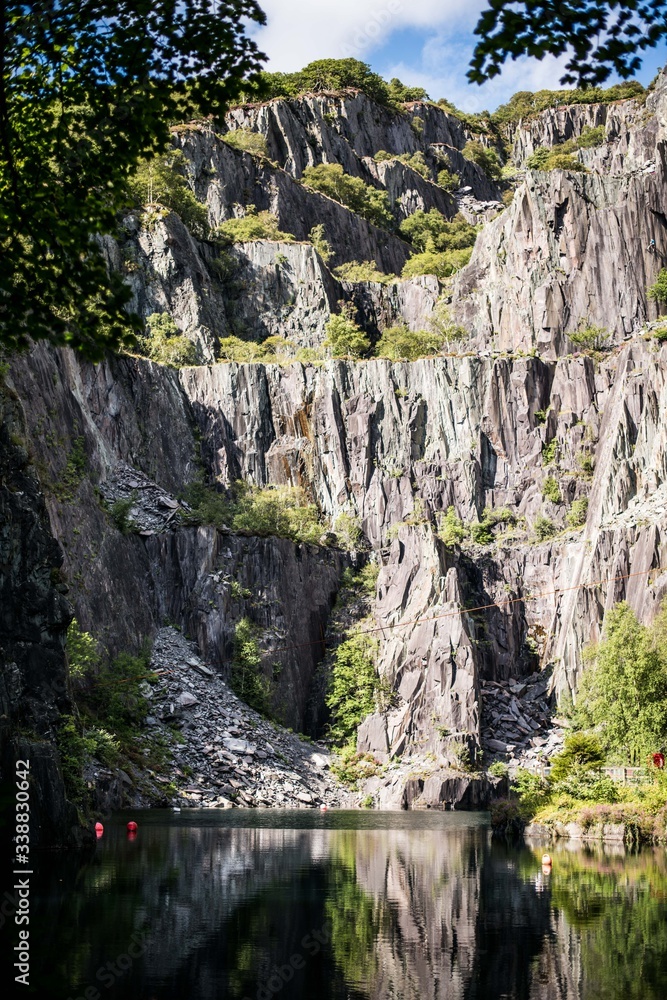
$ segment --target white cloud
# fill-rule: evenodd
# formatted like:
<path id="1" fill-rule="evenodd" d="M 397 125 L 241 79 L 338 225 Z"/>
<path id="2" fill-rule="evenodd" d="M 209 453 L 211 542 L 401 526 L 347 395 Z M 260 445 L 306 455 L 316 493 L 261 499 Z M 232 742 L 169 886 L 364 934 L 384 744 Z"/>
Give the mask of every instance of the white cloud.
<path id="1" fill-rule="evenodd" d="M 317 58 L 339 58 L 349 56 L 364 59 L 392 34 L 406 28 L 441 30 L 470 30 L 485 4 L 483 0 L 375 0 L 259 0 L 267 16 L 267 25 L 255 33 L 258 43 L 269 57 L 269 69 L 293 72 Z"/>
<path id="2" fill-rule="evenodd" d="M 353 57 L 372 62 L 386 78 L 397 75 L 407 84 L 423 86 L 434 99 L 445 97 L 466 111 L 492 110 L 518 90 L 557 89 L 566 59 L 548 57 L 541 61 L 524 58 L 507 64 L 502 74 L 480 87 L 467 84 L 466 75 L 474 44 L 471 32 L 488 0 L 259 0 L 267 16 L 267 25 L 254 33 L 260 46 L 269 57 L 268 70 L 296 71 L 315 59 Z M 420 29 L 430 33 L 419 58 L 393 61 L 401 49 L 401 30 Z M 381 51 L 390 38 L 389 55 Z"/>
<path id="3" fill-rule="evenodd" d="M 404 63 L 394 64 L 383 73 L 385 77 L 397 76 L 407 83 L 424 87 L 433 99 L 446 98 L 464 111 L 473 112 L 485 110 L 492 111 L 516 92 L 522 90 L 561 89 L 560 79 L 565 71 L 566 55 L 558 58 L 548 56 L 540 61 L 524 57 L 514 61 L 509 61 L 500 75 L 480 86 L 467 83 L 466 75 L 472 52 L 472 45 L 457 43 L 439 33 L 424 45 L 420 67 Z"/>

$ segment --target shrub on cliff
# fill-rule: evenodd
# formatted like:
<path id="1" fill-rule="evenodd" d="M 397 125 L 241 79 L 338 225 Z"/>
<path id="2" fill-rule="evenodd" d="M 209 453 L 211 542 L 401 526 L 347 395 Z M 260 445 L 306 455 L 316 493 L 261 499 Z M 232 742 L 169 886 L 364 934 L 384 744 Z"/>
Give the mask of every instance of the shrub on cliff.
<path id="1" fill-rule="evenodd" d="M 230 680 L 230 685 L 235 694 L 244 702 L 261 714 L 267 716 L 271 716 L 270 691 L 270 683 L 261 670 L 262 659 L 257 638 L 257 629 L 245 616 L 235 627 Z"/>
<path id="2" fill-rule="evenodd" d="M 560 170 L 574 172 L 587 172 L 586 166 L 575 156 L 556 146 L 550 149 L 543 147 L 538 148 L 526 161 L 526 166 L 531 169 L 536 169 L 544 171 Z"/>
<path id="3" fill-rule="evenodd" d="M 414 153 L 392 154 L 382 150 L 374 155 L 375 162 L 382 162 L 395 161 L 403 163 L 418 173 L 427 180 L 431 180 L 431 170 L 422 152 L 418 151 Z"/>
<path id="4" fill-rule="evenodd" d="M 437 302 L 429 319 L 429 329 L 433 332 L 441 336 L 445 344 L 449 347 L 454 344 L 459 344 L 468 339 L 469 333 L 465 328 L 454 322 L 449 305 L 445 299 L 441 298 Z"/>
<path id="5" fill-rule="evenodd" d="M 289 339 L 276 335 L 266 338 L 263 342 L 247 341 L 235 336 L 220 338 L 217 361 L 222 362 L 251 363 L 287 363 L 292 360 L 295 346 Z"/>
<path id="6" fill-rule="evenodd" d="M 440 524 L 438 535 L 447 548 L 453 548 L 457 545 L 460 545 L 469 535 L 469 529 L 465 527 L 462 521 L 458 516 L 454 507 L 450 506 L 442 518 Z"/>
<path id="7" fill-rule="evenodd" d="M 533 527 L 536 540 L 539 542 L 545 541 L 551 538 L 557 533 L 557 529 L 552 520 L 542 515 L 538 515 L 534 522 Z"/>
<path id="8" fill-rule="evenodd" d="M 309 235 L 309 239 L 312 245 L 326 266 L 333 256 L 333 250 L 325 235 L 325 228 L 323 224 L 318 224 L 312 228 Z"/>
<path id="9" fill-rule="evenodd" d="M 579 325 L 576 331 L 572 332 L 567 335 L 571 342 L 585 352 L 599 352 L 608 349 L 611 336 L 607 328 L 594 325 L 583 320 Z"/>
<path id="10" fill-rule="evenodd" d="M 340 314 L 332 315 L 326 327 L 326 337 L 323 343 L 324 348 L 330 349 L 333 358 L 340 358 L 347 357 L 357 359 L 365 355 L 370 347 L 370 337 L 361 329 L 353 318 L 353 309 L 347 302 L 342 306 Z"/>
<path id="11" fill-rule="evenodd" d="M 379 270 L 374 261 L 351 261 L 341 265 L 335 269 L 334 274 L 339 280 L 349 282 L 373 282 L 383 284 L 387 284 L 393 281 L 397 280 L 395 275 L 388 275 Z"/>
<path id="12" fill-rule="evenodd" d="M 574 501 L 566 515 L 566 522 L 569 528 L 577 528 L 584 525 L 587 518 L 589 502 L 588 498 L 584 497 Z"/>
<path id="13" fill-rule="evenodd" d="M 344 205 L 354 212 L 380 228 L 390 229 L 394 228 L 394 218 L 391 212 L 388 197 L 385 191 L 369 186 L 360 178 L 346 174 L 340 164 L 322 164 L 305 168 L 303 175 L 303 182 L 307 187 L 324 194 Z"/>
<path id="14" fill-rule="evenodd" d="M 146 319 L 146 331 L 143 337 L 139 338 L 138 345 L 139 353 L 158 363 L 174 367 L 180 367 L 197 364 L 198 358 L 196 345 L 180 333 L 175 323 L 167 313 L 154 313 Z"/>
<path id="15" fill-rule="evenodd" d="M 461 183 L 461 179 L 459 175 L 451 171 L 447 168 L 442 168 L 438 173 L 437 182 L 440 187 L 449 192 L 453 192 L 457 190 Z"/>
<path id="16" fill-rule="evenodd" d="M 248 128 L 240 128 L 231 130 L 222 136 L 223 140 L 230 146 L 235 149 L 244 152 L 263 158 L 268 157 L 267 139 L 262 133 L 253 131 Z"/>
<path id="17" fill-rule="evenodd" d="M 548 476 L 543 483 L 542 492 L 543 497 L 555 504 L 560 504 L 562 501 L 562 497 L 558 483 L 558 481 L 552 476 Z"/>
<path id="18" fill-rule="evenodd" d="M 604 125 L 592 127 L 587 126 L 583 129 L 581 134 L 576 142 L 579 148 L 594 148 L 603 144 L 605 140 L 606 130 Z"/>
<path id="19" fill-rule="evenodd" d="M 443 280 L 451 276 L 468 264 L 472 255 L 472 248 L 441 252 L 427 251 L 412 255 L 405 264 L 402 271 L 402 278 L 407 279 L 427 275 L 434 275 Z"/>
<path id="20" fill-rule="evenodd" d="M 191 483 L 182 491 L 181 496 L 190 509 L 181 515 L 184 524 L 208 525 L 220 528 L 226 527 L 238 532 L 265 537 L 271 536 L 288 538 L 296 542 L 318 544 L 324 529 L 317 506 L 311 503 L 300 487 L 280 486 L 261 488 L 239 481 L 223 493 L 200 482 Z"/>
<path id="21" fill-rule="evenodd" d="M 77 619 L 73 618 L 68 628 L 66 642 L 66 650 L 70 676 L 73 681 L 82 681 L 88 676 L 93 674 L 100 662 L 100 654 L 98 644 L 90 633 L 83 632 L 80 628 Z"/>
<path id="22" fill-rule="evenodd" d="M 481 142 L 474 140 L 469 140 L 464 147 L 462 151 L 464 157 L 479 166 L 491 180 L 500 180 L 502 175 L 502 168 L 496 150 L 485 146 Z"/>
<path id="23" fill-rule="evenodd" d="M 381 706 L 387 695 L 386 684 L 381 681 L 376 670 L 378 643 L 375 639 L 359 632 L 352 635 L 338 646 L 335 652 L 332 666 L 326 703 L 331 713 L 330 734 L 335 744 L 341 746 L 355 743 L 357 729 L 362 720 Z"/>
<path id="24" fill-rule="evenodd" d="M 479 228 L 471 224 L 460 214 L 450 221 L 435 208 L 427 212 L 420 210 L 416 211 L 401 223 L 399 229 L 402 236 L 419 251 L 445 251 L 466 249 L 474 246 Z"/>
<path id="25" fill-rule="evenodd" d="M 376 346 L 375 352 L 378 357 L 396 361 L 414 361 L 420 358 L 434 355 L 440 351 L 445 343 L 442 334 L 422 330 L 412 331 L 404 324 L 386 328 Z"/>
<path id="26" fill-rule="evenodd" d="M 209 229 L 206 205 L 199 202 L 189 185 L 185 174 L 186 162 L 183 152 L 177 149 L 172 149 L 155 159 L 143 162 L 139 166 L 128 182 L 130 195 L 137 208 L 149 204 L 161 204 L 177 213 L 193 235 L 198 238 L 206 238 Z"/>
<path id="27" fill-rule="evenodd" d="M 418 250 L 406 263 L 402 272 L 402 278 L 408 278 L 432 273 L 441 279 L 449 277 L 469 262 L 478 231 L 477 227 L 471 225 L 459 214 L 452 220 L 447 220 L 436 208 L 427 212 L 417 211 L 400 225 L 400 234 Z"/>
<path id="28" fill-rule="evenodd" d="M 219 224 L 214 235 L 223 242 L 231 244 L 264 240 L 287 243 L 294 242 L 294 236 L 279 229 L 277 215 L 268 211 L 262 211 L 258 213 L 255 205 L 250 204 L 245 207 L 245 213 L 243 217 L 229 219 Z"/>
<path id="29" fill-rule="evenodd" d="M 278 486 L 259 489 L 243 483 L 236 483 L 234 490 L 234 509 L 231 526 L 233 530 L 259 536 L 275 536 L 289 538 L 296 542 L 303 542 L 318 545 L 323 530 L 317 506 L 309 502 L 303 490 L 298 487 Z"/>
<path id="30" fill-rule="evenodd" d="M 648 288 L 647 293 L 648 297 L 655 301 L 662 303 L 667 303 L 667 269 L 662 268 L 659 273 L 655 282 Z"/>

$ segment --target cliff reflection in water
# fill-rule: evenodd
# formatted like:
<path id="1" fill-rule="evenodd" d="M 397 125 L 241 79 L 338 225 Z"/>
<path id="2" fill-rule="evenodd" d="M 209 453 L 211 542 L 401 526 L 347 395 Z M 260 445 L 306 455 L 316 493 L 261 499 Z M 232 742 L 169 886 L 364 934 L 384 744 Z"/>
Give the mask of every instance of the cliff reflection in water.
<path id="1" fill-rule="evenodd" d="M 97 986 L 103 997 L 137 996 L 138 1000 L 268 1000 L 269 996 L 294 1000 L 498 1000 L 587 1000 L 667 997 L 667 868 L 664 851 L 648 851 L 637 856 L 556 849 L 552 875 L 542 875 L 539 851 L 493 844 L 481 819 L 459 814 L 331 814 L 327 818 L 306 814 L 146 817 L 135 841 L 128 841 L 121 825 L 108 831 L 94 860 L 83 867 L 55 858 L 41 871 L 35 930 L 43 944 L 33 980 L 43 996 L 82 997 L 87 987 Z M 135 940 L 139 953 L 124 970 L 114 963 Z"/>

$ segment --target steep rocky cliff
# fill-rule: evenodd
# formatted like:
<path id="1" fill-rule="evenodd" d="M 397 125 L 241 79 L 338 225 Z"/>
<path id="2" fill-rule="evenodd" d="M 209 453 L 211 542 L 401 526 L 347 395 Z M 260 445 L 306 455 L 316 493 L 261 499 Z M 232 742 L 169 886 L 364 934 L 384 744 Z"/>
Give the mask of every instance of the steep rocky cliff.
<path id="1" fill-rule="evenodd" d="M 371 260 L 386 273 L 399 273 L 410 252 L 408 244 L 299 182 L 306 166 L 330 161 L 388 193 L 398 221 L 417 208 L 436 208 L 448 217 L 475 201 L 481 219 L 498 210 L 499 188 L 460 153 L 470 136 L 457 118 L 432 105 L 410 105 L 402 115 L 376 106 L 362 94 L 318 95 L 232 110 L 225 126 L 263 134 L 269 158 L 237 151 L 207 124 L 178 128 L 173 139 L 185 155 L 188 177 L 213 226 L 252 205 L 272 211 L 299 243 L 260 241 L 227 247 L 194 238 L 175 213 L 129 214 L 120 238 L 105 242 L 110 265 L 125 272 L 140 313 L 166 312 L 197 347 L 200 364 L 176 370 L 131 356 L 93 366 L 42 347 L 12 361 L 10 383 L 27 409 L 28 434 L 77 618 L 113 652 L 135 648 L 168 621 L 181 625 L 224 676 L 229 670 L 234 629 L 246 614 L 261 628 L 264 669 L 286 723 L 300 729 L 316 716 L 307 705 L 323 692 L 318 670 L 332 637 L 326 630 L 345 572 L 369 559 L 379 564 L 373 630 L 379 641 L 378 669 L 394 692 L 389 708 L 362 723 L 358 746 L 386 760 L 433 754 L 441 766 L 478 747 L 484 725 L 486 749 L 518 758 L 539 753 L 548 692 L 576 691 L 583 645 L 598 637 L 604 610 L 625 597 L 647 622 L 666 592 L 664 527 L 667 504 L 667 441 L 660 417 L 667 403 L 665 350 L 646 327 L 658 313 L 645 291 L 665 262 L 665 77 L 647 101 L 551 110 L 512 129 L 516 189 L 510 206 L 481 229 L 470 264 L 445 283 L 432 276 L 386 282 L 340 282 L 330 270 L 342 261 Z M 402 320 L 412 331 L 426 328 L 443 297 L 470 335 L 458 351 L 409 363 L 380 360 L 277 364 L 215 363 L 220 339 L 231 334 L 256 342 L 277 334 L 302 347 L 321 346 L 330 315 L 347 299 L 374 343 L 383 329 Z M 301 487 L 321 511 L 323 535 L 320 546 L 185 524 L 183 488 L 198 479 L 210 484 Z M 589 172 L 525 170 L 523 166 L 536 147 L 560 143 L 602 124 L 606 141 L 578 153 Z M 569 336 L 581 321 L 607 327 L 608 351 L 572 354 Z M 406 795 L 398 787 L 377 800 L 443 805 L 446 773 Z M 343 513 L 360 520 L 363 552 L 345 553 L 329 530 Z M 107 512 L 108 501 L 131 498 L 137 530 L 124 535 Z M 512 691 L 522 747 L 491 701 L 497 689 Z M 372 159 L 381 149 L 393 154 L 421 152 L 432 174 L 430 181 L 400 161 Z M 464 187 L 451 196 L 435 183 L 443 154 Z M 334 255 L 327 266 L 307 238 L 322 223 Z M 459 537 L 446 534 L 445 516 L 460 518 Z M 522 713 L 518 700 L 527 690 L 535 705 Z M 539 685 L 518 683 L 543 668 Z"/>
<path id="2" fill-rule="evenodd" d="M 605 125 L 605 141 L 598 148 L 583 150 L 578 155 L 587 172 L 528 170 L 508 210 L 487 226 L 477 242 L 472 261 L 455 279 L 453 297 L 457 316 L 476 334 L 476 342 L 503 350 L 534 349 L 551 358 L 572 348 L 567 336 L 582 322 L 606 327 L 617 344 L 657 316 L 656 304 L 647 299 L 646 290 L 667 260 L 667 217 L 663 211 L 666 163 L 664 119 L 667 91 L 664 75 L 643 108 L 626 101 L 608 109 L 597 105 L 548 112 L 516 131 L 514 157 L 520 165 L 536 146 L 549 146 L 581 134 L 587 125 Z M 658 252 L 647 250 L 653 238 Z"/>
<path id="3" fill-rule="evenodd" d="M 31 460 L 24 414 L 18 397 L 1 379 L 0 384 L 0 662 L 0 757 L 2 764 L 3 798 L 15 802 L 17 767 L 30 775 L 31 846 L 68 846 L 81 840 L 75 806 L 67 801 L 55 740 L 61 716 L 72 712 L 65 661 L 64 638 L 71 612 L 63 594 L 68 592 L 61 575 L 62 557 L 49 528 L 44 502 Z"/>

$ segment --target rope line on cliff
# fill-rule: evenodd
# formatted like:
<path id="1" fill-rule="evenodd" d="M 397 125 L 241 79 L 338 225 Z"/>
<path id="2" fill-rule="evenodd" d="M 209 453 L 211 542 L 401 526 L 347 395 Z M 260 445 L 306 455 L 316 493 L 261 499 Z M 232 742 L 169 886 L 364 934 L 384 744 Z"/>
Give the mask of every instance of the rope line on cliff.
<path id="1" fill-rule="evenodd" d="M 465 614 L 469 615 L 483 611 L 495 609 L 529 601 L 540 600 L 547 597 L 558 596 L 575 591 L 607 585 L 620 581 L 647 575 L 655 570 L 662 571 L 662 567 L 658 567 L 632 573 L 618 575 L 609 579 L 602 579 L 527 596 L 516 597 L 470 608 L 462 607 L 435 615 L 414 618 L 406 621 L 393 623 L 360 630 L 354 634 L 359 635 L 374 634 L 397 628 L 405 627 L 453 617 Z M 320 639 L 269 650 L 273 654 L 313 646 L 326 646 L 326 639 Z"/>
<path id="2" fill-rule="evenodd" d="M 368 635 L 386 631 L 454 617 L 458 615 L 471 614 L 541 599 L 548 597 L 555 597 L 576 591 L 603 586 L 647 575 L 653 571 L 663 572 L 662 567 L 652 567 L 645 570 L 612 577 L 543 592 L 533 595 L 510 598 L 471 608 L 462 607 L 435 615 L 421 617 L 360 630 L 355 635 Z M 322 639 L 265 650 L 272 655 L 314 646 L 321 646 L 324 651 L 327 645 L 327 640 L 323 635 Z M 162 675 L 175 672 L 166 668 L 159 668 L 145 675 L 155 674 Z"/>

